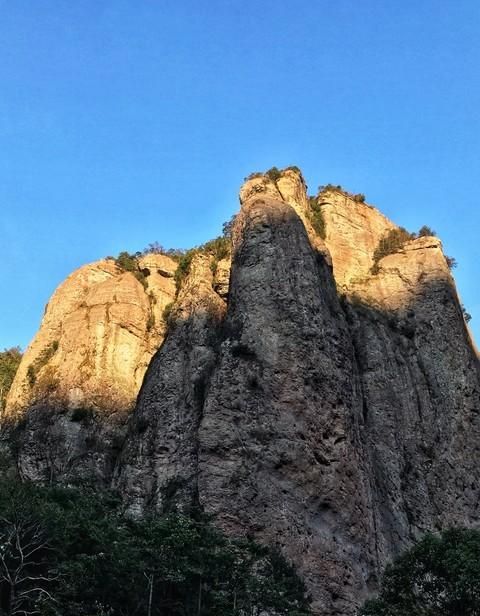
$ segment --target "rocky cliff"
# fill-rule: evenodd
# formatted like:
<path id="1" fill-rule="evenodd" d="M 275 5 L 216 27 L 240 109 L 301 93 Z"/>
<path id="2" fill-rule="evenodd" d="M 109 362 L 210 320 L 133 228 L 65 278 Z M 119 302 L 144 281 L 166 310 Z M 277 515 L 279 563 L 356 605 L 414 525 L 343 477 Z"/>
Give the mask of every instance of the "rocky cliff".
<path id="1" fill-rule="evenodd" d="M 112 465 L 123 439 L 127 415 L 132 409 L 146 369 L 154 353 L 162 342 L 166 329 L 163 317 L 164 307 L 173 301 L 175 294 L 174 273 L 178 264 L 164 255 L 150 254 L 140 258 L 135 272 L 125 271 L 111 258 L 84 266 L 72 274 L 57 289 L 48 303 L 39 331 L 25 353 L 8 396 L 4 420 L 8 425 L 20 420 L 21 427 L 18 460 L 19 470 L 24 477 L 37 480 L 62 479 L 93 474 L 98 480 L 109 481 Z"/>
<path id="2" fill-rule="evenodd" d="M 386 562 L 428 529 L 479 524 L 480 370 L 440 241 L 434 237 L 412 238 L 379 260 L 376 251 L 380 240 L 397 227 L 377 210 L 349 194 L 331 187 L 309 200 L 303 178 L 296 168 L 279 173 L 253 176 L 240 189 L 241 209 L 234 223 L 231 261 L 200 250 L 193 255 L 165 327 L 158 311 L 152 331 L 150 314 L 174 298 L 173 263 L 141 265 L 148 273 L 146 291 L 131 273 L 121 273 L 110 260 L 82 268 L 62 285 L 51 300 L 38 335 L 25 356 L 10 395 L 7 418 L 13 418 L 19 467 L 25 478 L 67 480 L 93 477 L 120 490 L 132 515 L 201 506 L 229 533 L 251 536 L 279 547 L 306 580 L 317 614 L 347 616 L 375 589 Z M 52 369 L 53 386 L 37 390 Z"/>

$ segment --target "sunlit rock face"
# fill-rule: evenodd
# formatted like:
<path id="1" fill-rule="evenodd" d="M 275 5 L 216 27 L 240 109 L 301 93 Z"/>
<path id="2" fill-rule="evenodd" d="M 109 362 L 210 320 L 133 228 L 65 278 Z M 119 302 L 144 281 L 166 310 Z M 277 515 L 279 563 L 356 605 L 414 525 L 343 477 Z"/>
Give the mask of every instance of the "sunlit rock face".
<path id="1" fill-rule="evenodd" d="M 69 276 L 57 289 L 48 303 L 39 331 L 25 353 L 8 397 L 5 419 L 23 420 L 22 446 L 19 450 L 19 465 L 23 476 L 33 479 L 59 478 L 73 474 L 88 474 L 93 469 L 102 476 L 108 474 L 114 456 L 121 444 L 126 415 L 131 410 L 151 358 L 162 342 L 166 330 L 162 315 L 165 305 L 175 300 L 175 283 L 173 277 L 177 264 L 166 256 L 151 254 L 139 259 L 138 279 L 132 272 L 122 271 L 111 258 L 82 267 Z"/>
<path id="2" fill-rule="evenodd" d="M 369 277 L 374 262 L 373 257 L 379 241 L 385 233 L 397 227 L 374 207 L 354 200 L 353 196 L 337 191 L 328 191 L 320 194 L 319 201 L 326 228 L 325 241 L 332 258 L 335 281 L 340 290 L 348 290 L 350 286 Z"/>
<path id="3" fill-rule="evenodd" d="M 160 255 L 146 255 L 140 266 L 148 284 L 146 289 L 133 274 L 119 271 L 112 260 L 81 268 L 59 288 L 49 304 L 40 332 L 25 356 L 9 400 L 9 416 L 26 419 L 16 430 L 18 465 L 23 476 L 40 480 L 91 479 L 119 490 L 131 515 L 201 507 L 226 531 L 276 545 L 297 568 L 311 593 L 315 612 L 323 616 L 353 616 L 364 599 L 376 589 L 385 564 L 424 532 L 455 525 L 479 525 L 480 374 L 478 358 L 466 327 L 453 280 L 437 237 L 424 237 L 406 242 L 403 247 L 375 262 L 375 251 L 384 235 L 397 227 L 373 207 L 337 189 L 328 190 L 311 200 L 300 172 L 294 168 L 248 178 L 240 191 L 241 209 L 233 226 L 232 255 L 217 262 L 213 255 L 197 252 L 184 272 L 177 295 L 173 275 L 177 264 Z M 30 384 L 28 368 L 36 365 L 36 382 Z M 47 348 L 48 359 L 39 369 L 37 360 Z M 53 383 L 38 389 L 50 370 Z"/>
<path id="4" fill-rule="evenodd" d="M 29 404 L 43 398 L 56 399 L 73 408 L 80 405 L 114 409 L 131 406 L 135 399 L 152 354 L 159 346 L 165 331 L 162 315 L 165 306 L 175 298 L 175 285 L 173 277 L 177 264 L 164 255 L 149 255 L 140 259 L 139 265 L 146 274 L 144 287 L 133 273 L 120 270 L 113 260 L 104 260 L 82 267 L 69 276 L 57 289 L 48 303 L 39 331 L 25 353 L 8 398 L 7 415 L 22 410 Z"/>

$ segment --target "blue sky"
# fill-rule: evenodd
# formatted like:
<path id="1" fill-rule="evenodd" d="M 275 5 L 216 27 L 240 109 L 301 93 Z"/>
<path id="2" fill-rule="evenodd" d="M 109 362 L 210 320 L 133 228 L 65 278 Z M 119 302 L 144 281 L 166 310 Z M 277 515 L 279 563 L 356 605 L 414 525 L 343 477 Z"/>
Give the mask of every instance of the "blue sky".
<path id="1" fill-rule="evenodd" d="M 215 236 L 238 207 L 237 191 L 244 177 L 253 171 L 296 164 L 303 170 L 312 192 L 328 181 L 362 193 L 394 221 L 414 231 L 426 223 L 438 231 L 446 252 L 460 263 L 454 272 L 478 342 L 480 337 L 478 177 L 480 148 L 480 3 L 476 0 L 296 0 L 81 0 L 0 0 L 0 231 L 4 252 L 1 274 L 0 348 L 16 345 L 26 346 L 38 327 L 45 303 L 57 285 L 74 269 L 87 262 L 125 250 L 138 251 L 154 240 L 166 246 L 189 247 Z"/>

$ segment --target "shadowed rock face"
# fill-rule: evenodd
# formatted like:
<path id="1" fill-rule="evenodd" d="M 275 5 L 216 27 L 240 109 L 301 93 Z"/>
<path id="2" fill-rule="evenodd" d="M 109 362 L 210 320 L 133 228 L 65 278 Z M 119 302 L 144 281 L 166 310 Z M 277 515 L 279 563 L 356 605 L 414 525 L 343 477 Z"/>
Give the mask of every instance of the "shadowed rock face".
<path id="1" fill-rule="evenodd" d="M 154 358 L 148 370 L 131 424 L 130 432 L 118 465 L 118 472 L 115 483 L 124 495 L 133 514 L 140 514 L 148 508 L 164 511 L 175 505 L 183 508 L 192 506 L 197 500 L 198 429 L 202 416 L 205 392 L 210 374 L 214 366 L 218 324 L 223 319 L 225 304 L 212 288 L 213 279 L 210 258 L 204 255 L 196 255 L 191 263 L 190 272 L 180 292 L 176 307 L 170 318 L 171 324 L 166 340 Z"/>
<path id="2" fill-rule="evenodd" d="M 375 209 L 338 192 L 323 193 L 319 201 L 326 230 L 324 241 L 314 234 L 304 180 L 291 168 L 275 181 L 264 176 L 249 179 L 241 189 L 242 208 L 234 223 L 232 259 L 214 264 L 208 255 L 196 254 L 176 299 L 164 340 L 164 330 L 141 352 L 153 354 L 132 416 L 117 411 L 78 417 L 79 406 L 55 406 L 48 397 L 27 408 L 24 429 L 19 431 L 18 462 L 23 475 L 36 480 L 90 478 L 121 490 L 131 514 L 202 507 L 229 533 L 247 535 L 279 547 L 301 572 L 312 595 L 315 611 L 323 616 L 350 616 L 376 586 L 385 564 L 423 532 L 456 524 L 470 526 L 479 524 L 480 373 L 478 359 L 470 341 L 454 285 L 438 239 L 430 237 L 409 241 L 401 250 L 380 260 L 372 274 L 373 256 L 381 236 L 396 226 Z M 81 282 L 92 305 L 106 305 L 94 297 L 113 297 L 112 278 L 121 282 L 115 301 L 132 306 L 131 316 L 144 301 L 144 290 L 131 274 L 117 274 L 108 264 L 84 273 L 97 282 Z M 60 336 L 59 348 L 48 361 L 53 368 L 61 356 L 67 364 L 79 353 L 74 344 L 63 345 L 65 319 L 52 299 L 43 324 L 46 346 Z M 157 270 L 159 289 L 166 279 L 171 295 L 157 293 L 162 308 L 174 294 L 172 279 Z M 145 318 L 129 316 L 123 330 L 146 329 Z M 75 282 L 65 314 L 81 310 Z M 127 352 L 124 375 L 144 374 Z M 104 320 L 97 313 L 86 329 L 97 332 Z M 121 348 L 111 343 L 112 356 L 121 356 Z M 28 378 L 26 364 L 16 385 Z M 88 392 L 87 381 L 79 377 L 78 386 Z M 133 375 L 131 392 L 141 384 Z M 155 264 L 144 264 L 152 277 Z"/>
<path id="3" fill-rule="evenodd" d="M 235 226 L 234 253 L 224 339 L 206 399 L 199 434 L 198 494 L 201 506 L 215 517 L 228 532 L 254 535 L 257 539 L 278 545 L 290 559 L 294 560 L 307 581 L 319 608 L 346 613 L 350 608 L 353 595 L 360 597 L 365 593 L 365 584 L 375 567 L 372 554 L 369 497 L 360 438 L 361 402 L 355 377 L 354 353 L 343 313 L 337 298 L 330 269 L 323 257 L 312 248 L 302 222 L 289 205 L 265 196 L 245 202 Z"/>

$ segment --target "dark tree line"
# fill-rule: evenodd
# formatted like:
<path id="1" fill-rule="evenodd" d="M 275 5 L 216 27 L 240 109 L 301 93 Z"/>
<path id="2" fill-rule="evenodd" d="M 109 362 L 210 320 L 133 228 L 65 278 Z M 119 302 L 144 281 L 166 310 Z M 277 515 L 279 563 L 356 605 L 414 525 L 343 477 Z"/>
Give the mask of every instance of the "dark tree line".
<path id="1" fill-rule="evenodd" d="M 449 529 L 440 535 L 428 534 L 386 569 L 378 598 L 368 601 L 360 612 L 360 616 L 480 616 L 480 533 L 477 529 Z"/>
<path id="2" fill-rule="evenodd" d="M 86 489 L 41 487 L 4 479 L 0 485 L 0 615 L 5 616 L 24 616 L 37 614 L 43 616 L 233 616 L 255 616 L 265 611 L 279 615 L 303 616 L 309 614 L 309 605 L 303 585 L 289 564 L 277 553 L 248 540 L 231 540 L 221 533 L 201 514 L 190 516 L 176 514 L 133 520 L 125 515 L 119 501 L 110 494 Z"/>

